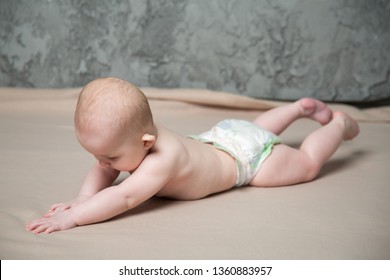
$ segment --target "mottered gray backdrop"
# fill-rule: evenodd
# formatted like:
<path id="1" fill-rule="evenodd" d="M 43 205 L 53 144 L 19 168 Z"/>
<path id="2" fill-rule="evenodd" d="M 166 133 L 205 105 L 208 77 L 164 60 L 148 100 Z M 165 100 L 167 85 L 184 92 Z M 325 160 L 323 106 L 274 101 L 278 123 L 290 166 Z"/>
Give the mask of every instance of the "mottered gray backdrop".
<path id="1" fill-rule="evenodd" d="M 141 86 L 169 88 L 205 88 L 255 97 L 291 100 L 304 96 L 312 96 L 328 101 L 361 101 L 380 100 L 390 97 L 390 1 L 386 0 L 128 0 L 62 0 L 0 0 L 0 86 L 53 88 L 80 87 L 92 79 L 102 76 L 118 76 Z"/>

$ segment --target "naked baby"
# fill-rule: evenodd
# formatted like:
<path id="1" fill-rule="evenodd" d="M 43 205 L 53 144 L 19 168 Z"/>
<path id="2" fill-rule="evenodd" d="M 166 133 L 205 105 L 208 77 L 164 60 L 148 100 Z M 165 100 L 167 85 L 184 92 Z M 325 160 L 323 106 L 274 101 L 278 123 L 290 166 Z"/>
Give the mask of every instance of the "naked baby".
<path id="1" fill-rule="evenodd" d="M 353 139 L 359 132 L 358 124 L 349 116 L 342 112 L 333 112 L 323 103 L 317 100 L 308 98 L 301 99 L 293 103 L 264 112 L 252 122 L 240 120 L 224 120 L 206 132 L 197 136 L 183 137 L 155 124 L 148 102 L 141 90 L 132 84 L 118 78 L 101 78 L 88 83 L 81 91 L 77 105 L 74 119 L 77 139 L 84 148 L 96 158 L 97 162 L 88 173 L 76 198 L 72 201 L 53 205 L 44 217 L 28 223 L 26 229 L 34 233 L 49 233 L 106 220 L 135 207 L 153 196 L 160 196 L 183 200 L 194 200 L 235 187 L 247 185 L 258 187 L 285 186 L 313 180 L 327 160 L 332 156 L 343 141 Z M 300 118 L 309 118 L 323 125 L 306 137 L 298 150 L 282 144 L 278 136 L 293 122 Z M 117 186 L 111 186 L 122 170 L 132 174 Z"/>

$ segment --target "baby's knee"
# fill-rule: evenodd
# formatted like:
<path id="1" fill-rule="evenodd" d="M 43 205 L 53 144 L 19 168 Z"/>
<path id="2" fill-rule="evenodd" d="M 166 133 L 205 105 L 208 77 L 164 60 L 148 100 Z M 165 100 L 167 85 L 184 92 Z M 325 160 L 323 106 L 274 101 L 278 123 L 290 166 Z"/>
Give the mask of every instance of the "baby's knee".
<path id="1" fill-rule="evenodd" d="M 321 169 L 321 165 L 319 163 L 312 159 L 309 159 L 307 165 L 305 175 L 304 177 L 304 181 L 311 181 L 315 179 L 318 175 Z"/>

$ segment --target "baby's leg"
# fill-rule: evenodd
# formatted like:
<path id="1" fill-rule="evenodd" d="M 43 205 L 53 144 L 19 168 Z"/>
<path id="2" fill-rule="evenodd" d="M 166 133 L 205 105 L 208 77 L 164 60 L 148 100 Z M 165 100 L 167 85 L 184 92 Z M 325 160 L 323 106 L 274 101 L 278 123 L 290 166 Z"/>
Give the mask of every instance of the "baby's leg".
<path id="1" fill-rule="evenodd" d="M 303 98 L 293 103 L 275 108 L 265 112 L 255 119 L 254 123 L 268 130 L 277 135 L 284 131 L 291 123 L 300 118 L 310 118 L 324 125 L 330 121 L 332 117 L 332 111 L 322 102 L 318 100 L 309 98 Z"/>
<path id="2" fill-rule="evenodd" d="M 332 121 L 310 134 L 303 142 L 299 150 L 281 144 L 275 146 L 270 156 L 264 162 L 260 170 L 250 183 L 250 185 L 262 187 L 281 186 L 294 184 L 312 180 L 317 176 L 322 166 L 336 151 L 343 140 L 349 140 L 354 138 L 359 132 L 358 124 L 350 117 L 346 114 L 341 112 L 334 112 Z"/>

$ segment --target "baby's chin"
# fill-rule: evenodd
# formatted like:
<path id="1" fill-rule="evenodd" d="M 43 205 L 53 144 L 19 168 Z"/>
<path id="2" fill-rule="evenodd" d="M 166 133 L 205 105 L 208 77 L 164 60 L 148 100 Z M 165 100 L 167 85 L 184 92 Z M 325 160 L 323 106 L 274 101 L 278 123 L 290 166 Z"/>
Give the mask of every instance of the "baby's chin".
<path id="1" fill-rule="evenodd" d="M 127 168 L 115 168 L 115 167 L 113 168 L 121 172 L 127 172 L 131 174 L 138 168 L 131 169 Z"/>
<path id="2" fill-rule="evenodd" d="M 130 166 L 128 165 L 115 165 L 115 162 L 112 166 L 112 168 L 118 171 L 123 172 L 127 172 L 132 173 L 136 171 L 140 165 L 141 165 L 142 161 L 136 166 L 134 166 L 134 164 Z"/>

